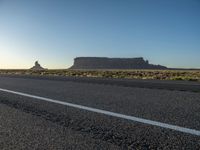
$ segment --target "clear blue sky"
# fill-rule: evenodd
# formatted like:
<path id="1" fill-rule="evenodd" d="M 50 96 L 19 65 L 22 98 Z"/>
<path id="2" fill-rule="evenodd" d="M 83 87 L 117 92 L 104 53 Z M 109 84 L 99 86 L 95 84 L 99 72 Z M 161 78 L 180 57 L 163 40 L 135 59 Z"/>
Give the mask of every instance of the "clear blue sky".
<path id="1" fill-rule="evenodd" d="M 143 57 L 151 63 L 165 65 L 169 67 L 200 68 L 200 0 L 31 0 L 0 0 L 0 68 L 30 68 L 37 59 L 44 67 L 51 68 L 66 68 L 72 65 L 74 57 L 81 56 L 94 56 L 117 57 Z"/>

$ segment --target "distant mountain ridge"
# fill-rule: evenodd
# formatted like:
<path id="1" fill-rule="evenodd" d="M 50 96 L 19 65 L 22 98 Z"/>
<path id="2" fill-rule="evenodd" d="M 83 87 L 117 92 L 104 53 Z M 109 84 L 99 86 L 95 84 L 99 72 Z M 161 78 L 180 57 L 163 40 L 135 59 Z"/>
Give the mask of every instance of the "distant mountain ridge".
<path id="1" fill-rule="evenodd" d="M 159 65 L 149 64 L 148 60 L 144 60 L 144 58 L 143 57 L 133 58 L 117 58 L 99 57 L 78 57 L 74 59 L 74 63 L 72 67 L 69 68 L 72 69 L 167 69 L 167 67 Z"/>

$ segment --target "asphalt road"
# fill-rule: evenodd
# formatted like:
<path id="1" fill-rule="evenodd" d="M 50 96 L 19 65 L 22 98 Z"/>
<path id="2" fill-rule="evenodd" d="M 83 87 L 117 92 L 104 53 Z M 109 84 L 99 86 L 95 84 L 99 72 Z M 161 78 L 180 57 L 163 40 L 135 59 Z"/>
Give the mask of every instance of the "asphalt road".
<path id="1" fill-rule="evenodd" d="M 0 149 L 200 149 L 200 136 L 196 135 L 147 124 L 101 114 L 49 102 L 42 101 L 32 98 L 0 91 Z M 57 100 L 61 101 L 99 109 L 126 115 L 150 120 L 200 131 L 200 83 L 190 82 L 155 81 L 149 80 L 145 81 L 139 80 L 124 80 L 80 78 L 48 77 L 20 76 L 5 76 L 0 75 L 0 88 Z"/>

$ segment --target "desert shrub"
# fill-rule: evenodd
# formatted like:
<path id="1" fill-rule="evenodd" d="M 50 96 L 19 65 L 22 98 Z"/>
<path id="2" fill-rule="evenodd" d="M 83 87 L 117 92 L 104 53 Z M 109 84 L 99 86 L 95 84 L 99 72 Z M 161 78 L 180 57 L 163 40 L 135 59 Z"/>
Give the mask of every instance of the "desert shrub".
<path id="1" fill-rule="evenodd" d="M 119 78 L 138 79 L 149 79 L 168 80 L 179 80 L 192 81 L 196 81 L 200 82 L 200 70 L 198 71 L 193 71 L 169 70 L 70 70 L 64 69 L 66 70 L 48 70 L 42 71 L 22 70 L 0 70 L 0 74 L 14 74 L 18 75 L 22 74 L 27 75 L 39 75 L 43 76 L 47 75 L 58 76 L 67 76 L 86 77 L 95 77 L 114 78 Z"/>

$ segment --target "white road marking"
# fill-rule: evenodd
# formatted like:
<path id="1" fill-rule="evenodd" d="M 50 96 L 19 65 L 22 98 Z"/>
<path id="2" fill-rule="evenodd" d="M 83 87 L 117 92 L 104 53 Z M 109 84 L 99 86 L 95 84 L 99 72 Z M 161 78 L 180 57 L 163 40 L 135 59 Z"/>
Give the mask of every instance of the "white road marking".
<path id="1" fill-rule="evenodd" d="M 156 126 L 163 128 L 169 129 L 177 131 L 194 135 L 199 136 L 200 136 L 200 131 L 193 129 L 182 127 L 165 123 L 150 120 L 137 117 L 131 116 L 126 115 L 118 113 L 108 111 L 94 108 L 80 105 L 66 102 L 61 101 L 48 98 L 46 98 L 29 94 L 24 93 L 20 92 L 12 91 L 13 90 L 4 89 L 0 88 L 0 91 L 9 93 L 26 97 L 33 98 L 38 100 L 50 102 L 67 106 L 80 109 L 85 110 L 92 112 L 103 114 L 109 116 L 120 118 L 128 120 L 145 124 Z"/>

